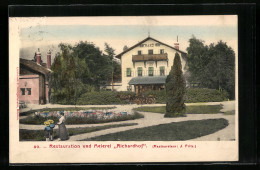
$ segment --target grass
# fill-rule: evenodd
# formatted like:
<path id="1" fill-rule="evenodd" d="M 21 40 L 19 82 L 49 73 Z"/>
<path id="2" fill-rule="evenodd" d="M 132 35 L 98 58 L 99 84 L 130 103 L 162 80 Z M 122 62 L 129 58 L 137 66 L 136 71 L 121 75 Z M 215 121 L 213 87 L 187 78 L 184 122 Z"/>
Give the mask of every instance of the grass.
<path id="1" fill-rule="evenodd" d="M 107 129 L 113 128 L 126 126 L 130 126 L 137 125 L 137 123 L 123 123 L 125 124 L 109 125 L 93 127 L 77 128 L 66 129 L 68 130 L 69 137 L 70 136 L 76 135 L 80 134 L 93 132 L 102 130 Z M 20 141 L 45 141 L 44 130 L 28 130 L 20 129 L 19 134 L 20 132 Z M 58 138 L 57 130 L 55 129 L 53 133 L 54 140 Z"/>
<path id="2" fill-rule="evenodd" d="M 195 106 L 186 106 L 186 114 L 213 114 L 222 112 L 220 110 L 223 108 L 222 105 L 197 105 Z M 135 109 L 136 111 L 151 112 L 156 113 L 160 113 L 165 114 L 166 110 L 166 106 L 160 106 L 156 107 L 140 107 Z"/>
<path id="3" fill-rule="evenodd" d="M 122 121 L 138 119 L 143 118 L 145 117 L 141 114 L 137 112 L 133 113 L 135 114 L 128 115 L 124 115 L 122 116 L 109 119 L 101 119 L 82 117 L 69 117 L 67 118 L 65 123 L 68 124 L 91 124 L 104 123 Z M 28 116 L 27 118 L 21 119 L 20 118 L 20 123 L 23 124 L 39 124 L 37 125 L 43 124 L 46 120 L 50 119 L 54 120 L 55 123 L 58 122 L 58 118 L 53 116 L 46 117 L 36 116 Z"/>
<path id="4" fill-rule="evenodd" d="M 228 121 L 225 119 L 221 118 L 219 119 L 215 119 L 199 120 L 179 122 L 175 122 L 167 124 L 164 124 L 148 127 L 136 129 L 100 136 L 88 139 L 83 140 L 86 141 L 177 141 L 188 140 L 203 136 L 210 134 L 211 134 L 224 128 L 228 125 Z"/>
<path id="5" fill-rule="evenodd" d="M 235 110 L 230 110 L 232 111 L 227 111 L 222 114 L 226 115 L 234 115 L 235 114 Z"/>
<path id="6" fill-rule="evenodd" d="M 46 108 L 34 110 L 32 110 L 25 112 L 20 113 L 20 116 L 26 116 L 32 114 L 30 113 L 35 113 L 36 111 L 40 112 L 44 112 L 44 111 L 48 112 L 55 111 L 72 111 L 87 110 L 104 110 L 113 109 L 116 107 L 70 107 L 66 108 Z"/>

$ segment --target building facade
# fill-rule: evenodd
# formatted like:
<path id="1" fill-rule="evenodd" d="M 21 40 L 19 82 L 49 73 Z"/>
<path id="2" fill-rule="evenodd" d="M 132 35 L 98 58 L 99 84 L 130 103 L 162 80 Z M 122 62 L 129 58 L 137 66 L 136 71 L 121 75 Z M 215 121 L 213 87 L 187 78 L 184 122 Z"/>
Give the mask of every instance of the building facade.
<path id="1" fill-rule="evenodd" d="M 175 53 L 179 53 L 181 57 L 182 68 L 185 75 L 187 68 L 186 64 L 186 60 L 187 54 L 184 52 L 179 50 L 179 44 L 175 43 L 173 47 L 150 37 L 149 37 L 116 56 L 117 58 L 121 60 L 122 81 L 121 86 L 118 90 L 123 91 L 134 91 L 138 94 L 143 92 L 147 90 L 162 90 L 165 88 L 165 84 L 166 78 L 170 71 L 173 64 Z"/>
<path id="2" fill-rule="evenodd" d="M 19 97 L 19 101 L 32 104 L 44 104 L 49 103 L 50 97 L 50 90 L 47 78 L 48 74 L 52 71 L 50 70 L 51 62 L 51 54 L 49 51 L 47 54 L 47 65 L 41 61 L 41 53 L 38 51 L 35 56 L 36 61 L 32 60 L 28 60 L 20 58 L 20 65 L 19 86 L 20 90 Z"/>

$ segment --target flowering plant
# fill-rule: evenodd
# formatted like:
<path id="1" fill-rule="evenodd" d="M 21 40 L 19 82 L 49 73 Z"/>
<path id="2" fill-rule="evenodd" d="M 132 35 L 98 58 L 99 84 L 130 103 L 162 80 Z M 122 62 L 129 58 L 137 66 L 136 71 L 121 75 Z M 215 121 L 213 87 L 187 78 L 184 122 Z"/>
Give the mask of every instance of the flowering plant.
<path id="1" fill-rule="evenodd" d="M 44 125 L 48 127 L 53 128 L 55 127 L 54 122 L 54 121 L 50 119 L 46 121 L 45 120 Z"/>
<path id="2" fill-rule="evenodd" d="M 80 110 L 78 111 L 65 111 L 63 112 L 65 117 L 68 118 L 86 118 L 98 120 L 111 119 L 117 118 L 123 116 L 125 116 L 129 114 L 132 114 L 132 111 L 126 112 L 127 111 L 117 112 L 113 110 Z M 48 117 L 55 117 L 59 118 L 60 116 L 60 111 L 52 111 L 48 112 Z M 47 126 L 49 126 L 55 122 L 52 120 L 48 120 L 43 123 Z M 46 117 L 46 112 L 38 112 L 34 114 L 37 114 L 38 116 L 45 117 Z"/>

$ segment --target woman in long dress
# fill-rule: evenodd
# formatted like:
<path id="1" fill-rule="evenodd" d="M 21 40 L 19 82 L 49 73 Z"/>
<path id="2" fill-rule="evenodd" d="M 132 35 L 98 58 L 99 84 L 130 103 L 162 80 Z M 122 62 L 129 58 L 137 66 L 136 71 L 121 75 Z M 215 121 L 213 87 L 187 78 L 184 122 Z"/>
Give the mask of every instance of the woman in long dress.
<path id="1" fill-rule="evenodd" d="M 57 122 L 58 126 L 59 130 L 58 129 L 59 133 L 59 140 L 66 140 L 68 139 L 68 135 L 66 127 L 64 122 L 65 122 L 64 112 L 61 111 L 60 114 L 61 116 L 58 123 Z"/>

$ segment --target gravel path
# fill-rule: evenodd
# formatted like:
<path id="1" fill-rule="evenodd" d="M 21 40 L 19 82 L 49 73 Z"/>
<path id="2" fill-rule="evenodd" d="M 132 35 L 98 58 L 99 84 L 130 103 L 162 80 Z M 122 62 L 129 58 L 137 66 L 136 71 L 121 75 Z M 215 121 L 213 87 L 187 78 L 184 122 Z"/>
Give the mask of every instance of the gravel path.
<path id="1" fill-rule="evenodd" d="M 155 113 L 139 112 L 144 115 L 144 118 L 140 119 L 124 121 L 120 122 L 114 122 L 99 124 L 94 124 L 72 125 L 66 125 L 67 128 L 86 127 L 92 127 L 108 125 L 114 124 L 131 123 L 138 123 L 138 125 L 122 127 L 107 129 L 89 133 L 82 134 L 71 136 L 69 140 L 73 141 L 86 139 L 102 135 L 114 133 L 134 129 L 141 128 L 174 122 L 177 122 L 193 120 L 214 119 L 223 118 L 229 120 L 229 125 L 225 128 L 213 134 L 208 135 L 198 138 L 191 140 L 209 141 L 214 140 L 212 141 L 223 140 L 235 140 L 235 115 L 213 114 L 188 114 L 187 117 L 171 118 L 164 118 L 164 114 Z M 191 103 L 185 105 L 210 105 L 223 104 L 223 108 L 221 111 L 235 110 L 235 101 L 229 101 L 227 102 L 221 102 L 199 103 Z M 140 105 L 139 105 L 133 104 L 134 105 L 102 105 L 102 107 L 113 107 L 115 106 L 117 111 L 130 111 L 134 108 L 144 106 L 164 106 L 165 104 Z M 20 124 L 20 129 L 42 130 L 46 126 L 42 125 L 30 125 Z M 38 109 L 47 107 L 50 108 L 64 107 L 64 105 L 36 105 L 31 107 L 31 109 Z M 101 107 L 100 105 L 87 105 L 85 106 L 78 106 L 81 107 Z M 74 106 L 70 106 L 66 105 L 66 107 L 76 107 Z M 28 107 L 27 111 L 30 110 Z"/>

